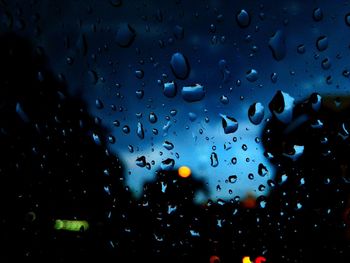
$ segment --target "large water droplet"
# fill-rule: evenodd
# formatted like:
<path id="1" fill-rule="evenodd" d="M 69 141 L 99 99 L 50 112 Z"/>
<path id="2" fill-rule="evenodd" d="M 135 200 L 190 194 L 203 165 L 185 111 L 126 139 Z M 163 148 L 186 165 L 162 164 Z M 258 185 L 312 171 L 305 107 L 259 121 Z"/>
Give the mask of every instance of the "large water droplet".
<path id="1" fill-rule="evenodd" d="M 135 30 L 128 24 L 126 23 L 122 24 L 121 24 L 116 34 L 116 41 L 120 47 L 128 47 L 131 45 L 135 38 L 136 34 Z"/>
<path id="2" fill-rule="evenodd" d="M 172 98 L 176 96 L 177 92 L 176 83 L 172 81 L 173 82 L 167 82 L 163 84 L 163 94 L 167 97 Z"/>
<path id="3" fill-rule="evenodd" d="M 264 166 L 261 162 L 258 166 L 258 174 L 263 177 L 267 174 L 268 174 L 268 170 L 266 166 Z"/>
<path id="4" fill-rule="evenodd" d="M 173 143 L 172 143 L 168 141 L 164 141 L 163 146 L 165 148 L 168 150 L 172 150 L 174 147 Z"/>
<path id="5" fill-rule="evenodd" d="M 248 115 L 249 119 L 252 123 L 256 125 L 260 124 L 264 117 L 264 109 L 263 105 L 259 102 L 256 102 L 251 105 L 248 110 Z"/>
<path id="6" fill-rule="evenodd" d="M 240 13 L 237 13 L 236 18 L 237 23 L 241 28 L 245 28 L 249 26 L 251 21 L 251 19 L 249 13 L 245 10 L 243 9 L 238 12 Z"/>
<path id="7" fill-rule="evenodd" d="M 167 159 L 161 162 L 161 169 L 164 170 L 171 170 L 173 169 L 175 164 L 175 160 L 170 158 Z"/>
<path id="8" fill-rule="evenodd" d="M 236 119 L 232 117 L 230 117 L 226 115 L 220 114 L 220 115 L 222 118 L 222 124 L 224 131 L 225 135 L 226 134 L 234 133 L 238 128 L 238 123 Z"/>
<path id="9" fill-rule="evenodd" d="M 322 97 L 317 93 L 313 93 L 312 95 L 311 93 L 310 99 L 311 105 L 313 110 L 315 111 L 319 111 L 321 107 L 322 103 Z"/>
<path id="10" fill-rule="evenodd" d="M 269 47 L 271 50 L 274 58 L 278 61 L 282 60 L 285 56 L 287 51 L 285 42 L 285 40 L 286 42 L 284 33 L 280 30 L 279 30 L 270 38 L 269 43 Z"/>
<path id="11" fill-rule="evenodd" d="M 188 61 L 184 56 L 184 55 L 180 53 L 176 53 L 172 55 L 170 63 L 172 71 L 176 78 L 181 79 L 183 79 L 182 80 L 187 78 L 190 72 L 190 67 Z"/>
<path id="12" fill-rule="evenodd" d="M 277 91 L 277 92 L 272 100 L 269 104 L 269 108 L 272 114 L 273 112 L 274 116 L 276 116 L 277 119 L 284 123 L 288 123 L 291 121 L 293 116 L 294 100 L 290 95 L 286 93 L 281 91 Z"/>
<path id="13" fill-rule="evenodd" d="M 317 39 L 316 44 L 316 46 L 319 51 L 323 51 L 327 49 L 328 47 L 328 38 L 325 36 L 321 36 Z"/>
<path id="14" fill-rule="evenodd" d="M 199 101 L 203 99 L 205 95 L 205 91 L 203 86 L 199 84 L 194 84 L 196 85 L 188 86 L 184 86 L 182 89 L 181 93 L 184 100 L 188 102 L 194 102 Z"/>
<path id="15" fill-rule="evenodd" d="M 284 155 L 288 157 L 294 161 L 295 161 L 301 157 L 304 151 L 304 146 L 296 145 L 294 145 L 293 148 L 292 152 L 288 153 L 284 153 Z"/>
<path id="16" fill-rule="evenodd" d="M 213 167 L 217 167 L 219 163 L 217 154 L 214 152 L 212 152 L 210 158 L 212 168 Z"/>

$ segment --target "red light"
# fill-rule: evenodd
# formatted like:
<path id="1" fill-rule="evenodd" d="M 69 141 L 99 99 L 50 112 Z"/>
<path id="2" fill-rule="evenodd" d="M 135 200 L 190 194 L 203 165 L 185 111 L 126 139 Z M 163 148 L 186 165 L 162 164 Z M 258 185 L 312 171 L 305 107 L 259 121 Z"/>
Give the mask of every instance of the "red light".
<path id="1" fill-rule="evenodd" d="M 255 259 L 255 263 L 261 263 L 266 262 L 266 258 L 262 257 L 263 256 L 259 256 Z"/>

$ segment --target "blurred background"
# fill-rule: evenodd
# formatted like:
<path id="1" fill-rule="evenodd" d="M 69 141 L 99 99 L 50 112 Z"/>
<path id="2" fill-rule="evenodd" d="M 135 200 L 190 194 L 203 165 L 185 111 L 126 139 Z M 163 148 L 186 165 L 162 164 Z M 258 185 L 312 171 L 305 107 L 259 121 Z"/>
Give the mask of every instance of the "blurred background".
<path id="1" fill-rule="evenodd" d="M 14 1 L 0 0 L 0 11 L 3 60 L 1 109 L 4 152 L 15 152 L 4 160 L 2 173 L 21 166 L 18 161 L 26 158 L 23 144 L 31 155 L 49 147 L 63 146 L 62 155 L 55 152 L 48 166 L 52 165 L 60 183 L 43 176 L 34 187 L 32 181 L 35 172 L 49 174 L 50 169 L 36 167 L 33 160 L 28 162 L 26 170 L 30 176 L 17 191 L 28 191 L 27 200 L 34 200 L 33 193 L 46 189 L 39 199 L 52 195 L 53 204 L 48 201 L 42 212 L 52 224 L 58 219 L 89 217 L 101 234 L 111 248 L 119 247 L 116 240 L 136 240 L 148 243 L 140 237 L 144 230 L 141 226 L 135 237 L 106 235 L 111 223 L 115 227 L 124 220 L 131 229 L 139 226 L 140 207 L 155 207 L 148 211 L 150 224 L 163 205 L 169 215 L 176 210 L 177 204 L 183 204 L 182 215 L 196 216 L 184 224 L 191 226 L 190 237 L 196 237 L 206 222 L 214 222 L 219 227 L 240 211 L 239 200 L 245 200 L 242 207 L 263 209 L 277 180 L 285 181 L 284 174 L 290 172 L 299 175 L 295 163 L 304 152 L 304 145 L 292 136 L 294 151 L 286 153 L 291 162 L 271 161 L 272 156 L 282 154 L 262 138 L 271 131 L 278 144 L 283 142 L 278 131 L 292 130 L 301 126 L 310 118 L 301 105 L 308 99 L 315 106 L 321 98 L 328 98 L 328 109 L 340 104 L 347 105 L 346 98 L 349 92 L 350 64 L 350 6 L 348 1 L 263 1 L 195 0 L 150 1 L 126 0 Z M 183 166 L 190 168 L 190 186 L 174 186 L 183 196 L 174 190 L 165 200 L 157 196 L 178 183 L 187 185 L 178 175 L 178 169 Z M 199 207 L 206 207 L 213 203 L 219 207 L 229 203 L 235 208 L 208 212 L 203 220 Z M 213 248 L 202 240 L 216 240 L 208 234 L 202 233 L 198 248 L 211 247 L 212 254 L 230 250 Z M 271 255 L 265 245 L 257 245 L 250 257 Z M 86 126 L 80 125 L 81 131 L 66 141 L 67 134 L 74 134 L 75 122 L 86 118 Z M 339 189 L 342 210 L 347 204 L 348 186 Z M 4 181 L 3 197 L 7 199 L 8 186 L 19 181 L 10 177 Z M 36 221 L 37 215 L 32 208 L 25 210 L 26 222 Z M 269 217 L 282 213 L 277 206 L 275 213 L 271 201 L 271 211 L 260 212 L 264 214 L 268 226 Z M 37 135 L 28 125 L 47 127 L 48 133 Z M 78 196 L 87 189 L 93 189 L 83 206 Z M 297 211 L 303 207 L 302 201 L 290 202 Z M 65 151 L 75 153 L 64 157 L 71 164 L 59 161 Z M 88 171 L 86 176 L 71 176 L 83 170 L 84 164 Z M 119 219 L 107 224 L 105 220 L 111 220 L 114 209 Z M 244 225 L 244 218 L 250 218 L 249 211 L 237 220 Z M 294 190 L 285 194 L 281 189 L 277 198 L 294 194 Z M 7 137 L 23 138 L 12 145 Z M 241 240 L 251 240 L 253 247 L 255 235 L 247 236 Z M 250 253 L 243 241 L 238 248 Z M 328 121 L 327 113 L 322 113 L 320 119 Z M 8 202 L 5 211 L 10 211 L 14 206 Z M 14 113 L 20 124 L 11 122 Z M 67 200 L 56 198 L 64 192 Z M 75 199 L 69 210 L 64 206 Z M 300 259 L 291 260 L 285 262 L 307 262 Z M 236 257 L 241 261 L 244 254 L 237 253 Z M 347 118 L 344 113 L 337 125 Z M 280 170 L 283 165 L 293 168 Z M 205 262 L 209 261 L 209 255 L 204 255 Z M 295 104 L 300 108 L 292 113 Z M 348 133 L 345 123 L 342 132 Z M 304 184 L 301 175 L 297 182 Z M 61 111 L 61 119 L 54 114 Z M 45 136 L 55 139 L 44 141 Z M 291 254 L 301 252 L 296 248 Z M 129 228 L 121 224 L 123 231 Z M 153 234 L 161 241 L 161 235 Z M 266 238 L 258 242 L 267 243 Z M 303 136 L 303 130 L 296 135 Z"/>

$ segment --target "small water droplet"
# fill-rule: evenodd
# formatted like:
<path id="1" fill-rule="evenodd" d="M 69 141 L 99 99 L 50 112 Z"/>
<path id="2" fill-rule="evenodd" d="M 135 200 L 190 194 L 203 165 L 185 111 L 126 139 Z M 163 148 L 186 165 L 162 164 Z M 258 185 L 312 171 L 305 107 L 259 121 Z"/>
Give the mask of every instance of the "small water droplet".
<path id="1" fill-rule="evenodd" d="M 236 21 L 238 25 L 242 28 L 245 28 L 249 26 L 251 22 L 251 19 L 249 13 L 245 10 L 243 9 L 239 11 L 236 16 Z"/>

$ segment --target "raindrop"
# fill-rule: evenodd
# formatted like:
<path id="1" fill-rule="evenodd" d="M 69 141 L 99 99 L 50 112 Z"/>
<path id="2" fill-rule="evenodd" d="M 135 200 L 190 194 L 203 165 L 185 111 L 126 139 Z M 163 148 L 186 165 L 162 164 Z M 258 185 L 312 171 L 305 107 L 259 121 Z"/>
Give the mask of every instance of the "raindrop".
<path id="1" fill-rule="evenodd" d="M 324 70 L 328 70 L 331 66 L 331 63 L 329 58 L 325 58 L 322 62 L 321 65 Z"/>
<path id="2" fill-rule="evenodd" d="M 171 98 L 175 97 L 177 93 L 177 90 L 176 83 L 172 81 L 173 82 L 167 82 L 163 84 L 163 93 L 166 97 Z"/>
<path id="3" fill-rule="evenodd" d="M 268 186 L 272 188 L 276 186 L 275 182 L 272 180 L 270 178 L 267 182 Z"/>
<path id="4" fill-rule="evenodd" d="M 109 143 L 114 144 L 115 142 L 115 137 L 113 135 L 109 135 L 108 138 Z"/>
<path id="5" fill-rule="evenodd" d="M 195 113 L 191 112 L 188 113 L 189 117 L 189 120 L 192 122 L 196 120 L 197 119 L 197 115 Z"/>
<path id="6" fill-rule="evenodd" d="M 325 36 L 321 36 L 317 39 L 316 44 L 316 46 L 319 51 L 323 51 L 327 49 L 328 47 L 328 38 Z"/>
<path id="7" fill-rule="evenodd" d="M 315 8 L 313 11 L 313 17 L 314 21 L 318 22 L 322 20 L 323 18 L 323 13 L 321 9 L 319 8 Z"/>
<path id="8" fill-rule="evenodd" d="M 155 127 L 154 129 L 153 127 L 152 132 L 154 135 L 158 135 L 158 131 Z"/>
<path id="9" fill-rule="evenodd" d="M 174 53 L 171 58 L 170 65 L 173 73 L 175 77 L 182 80 L 187 78 L 190 72 L 190 67 L 187 58 L 184 57 L 183 54 L 179 53 Z"/>
<path id="10" fill-rule="evenodd" d="M 155 123 L 156 123 L 158 118 L 157 117 L 155 113 L 153 112 L 152 111 L 149 115 L 149 119 L 150 123 L 154 124 Z"/>
<path id="11" fill-rule="evenodd" d="M 347 13 L 345 16 L 345 22 L 347 26 L 350 26 L 350 13 Z"/>
<path id="12" fill-rule="evenodd" d="M 229 182 L 231 183 L 235 183 L 237 180 L 237 175 L 232 175 L 228 177 Z"/>
<path id="13" fill-rule="evenodd" d="M 238 124 L 237 120 L 232 117 L 230 117 L 226 115 L 220 114 L 220 115 L 222 118 L 222 126 L 224 130 L 224 133 L 227 134 L 234 133 L 238 128 Z"/>
<path id="14" fill-rule="evenodd" d="M 257 125 L 261 123 L 264 117 L 264 109 L 263 105 L 259 102 L 256 102 L 251 105 L 248 110 L 248 114 L 249 120 L 250 120 L 252 124 Z"/>
<path id="15" fill-rule="evenodd" d="M 173 32 L 176 39 L 183 39 L 184 37 L 184 28 L 178 25 L 177 24 L 174 28 Z"/>
<path id="16" fill-rule="evenodd" d="M 231 162 L 234 166 L 237 162 L 237 159 L 238 158 L 234 157 L 231 159 Z"/>
<path id="17" fill-rule="evenodd" d="M 113 124 L 115 127 L 119 127 L 120 126 L 120 122 L 118 120 L 114 120 L 113 123 Z"/>
<path id="18" fill-rule="evenodd" d="M 129 126 L 125 125 L 122 129 L 125 134 L 127 134 L 131 131 L 130 130 Z"/>
<path id="19" fill-rule="evenodd" d="M 269 48 L 271 49 L 274 59 L 278 61 L 282 60 L 285 56 L 287 51 L 285 42 L 286 42 L 284 33 L 280 30 L 279 30 L 270 38 L 269 43 Z"/>
<path id="20" fill-rule="evenodd" d="M 162 161 L 161 164 L 161 169 L 164 170 L 171 170 L 173 169 L 175 164 L 175 160 L 170 158 L 167 159 Z"/>
<path id="21" fill-rule="evenodd" d="M 312 109 L 315 111 L 319 111 L 321 107 L 322 101 L 322 97 L 317 93 L 313 93 L 312 95 L 311 93 L 310 100 L 312 107 Z"/>
<path id="22" fill-rule="evenodd" d="M 93 139 L 96 145 L 101 145 L 101 141 L 99 135 L 95 133 L 92 134 L 93 138 Z"/>
<path id="23" fill-rule="evenodd" d="M 220 97 L 220 102 L 225 105 L 229 103 L 229 100 L 227 96 L 223 95 Z"/>
<path id="24" fill-rule="evenodd" d="M 292 119 L 293 116 L 294 100 L 290 95 L 286 93 L 281 91 L 277 91 L 277 92 L 272 100 L 269 104 L 269 108 L 270 110 L 274 115 L 277 119 L 284 123 L 289 123 Z"/>
<path id="25" fill-rule="evenodd" d="M 254 178 L 254 174 L 250 173 L 248 175 L 248 179 L 253 180 Z"/>
<path id="26" fill-rule="evenodd" d="M 264 191 L 265 190 L 265 186 L 262 184 L 260 184 L 258 188 L 259 191 Z"/>
<path id="27" fill-rule="evenodd" d="M 250 16 L 246 10 L 242 9 L 239 13 L 237 13 L 236 17 L 236 21 L 238 25 L 242 28 L 245 28 L 249 26 L 251 21 L 251 20 Z"/>
<path id="28" fill-rule="evenodd" d="M 95 103 L 97 109 L 102 109 L 104 107 L 102 101 L 99 99 L 97 99 L 96 98 Z"/>
<path id="29" fill-rule="evenodd" d="M 135 73 L 136 78 L 141 79 L 144 77 L 144 71 L 142 70 L 136 70 Z"/>
<path id="30" fill-rule="evenodd" d="M 130 46 L 134 40 L 136 35 L 136 33 L 134 29 L 128 24 L 125 23 L 121 25 L 120 26 L 116 34 L 116 41 L 120 47 L 124 47 L 125 48 Z"/>
<path id="31" fill-rule="evenodd" d="M 184 86 L 181 91 L 182 97 L 185 101 L 190 102 L 194 102 L 199 101 L 203 99 L 205 95 L 205 91 L 203 86 L 199 84 L 195 84 L 195 85 L 188 86 Z"/>
<path id="32" fill-rule="evenodd" d="M 305 45 L 303 44 L 301 44 L 297 46 L 297 52 L 300 54 L 304 54 L 305 52 Z"/>
<path id="33" fill-rule="evenodd" d="M 274 83 L 278 82 L 277 81 L 278 75 L 277 73 L 272 73 L 270 79 L 271 77 L 271 82 Z"/>
<path id="34" fill-rule="evenodd" d="M 230 75 L 231 74 L 229 70 L 228 69 L 227 63 L 226 60 L 222 59 L 221 59 L 218 64 L 222 75 L 223 81 L 225 83 L 227 83 L 229 81 Z"/>
<path id="35" fill-rule="evenodd" d="M 143 125 L 139 122 L 138 121 L 137 128 L 137 134 L 140 139 L 143 139 L 144 137 L 144 132 Z"/>
<path id="36" fill-rule="evenodd" d="M 21 118 L 23 122 L 29 122 L 29 118 L 27 114 L 26 114 L 22 108 L 22 107 L 19 102 L 18 104 L 17 102 L 16 107 L 16 112 L 20 118 Z"/>
<path id="37" fill-rule="evenodd" d="M 142 157 L 138 157 L 136 160 L 136 165 L 140 167 L 145 167 L 146 165 L 146 157 L 144 156 L 140 156 Z"/>
<path id="38" fill-rule="evenodd" d="M 79 38 L 78 42 L 77 43 L 77 48 L 80 53 L 84 56 L 86 56 L 88 48 L 88 45 L 86 37 L 83 33 Z"/>
<path id="39" fill-rule="evenodd" d="M 254 69 L 250 69 L 250 70 L 246 72 L 246 79 L 251 82 L 255 82 L 258 78 L 258 72 Z"/>
<path id="40" fill-rule="evenodd" d="M 96 84 L 98 80 L 98 76 L 96 72 L 97 71 L 91 70 L 89 70 L 88 73 L 88 77 L 91 84 Z"/>
<path id="41" fill-rule="evenodd" d="M 115 7 L 118 7 L 122 5 L 122 0 L 109 0 L 110 4 Z"/>
<path id="42" fill-rule="evenodd" d="M 168 150 L 172 150 L 174 147 L 173 143 L 172 143 L 168 141 L 164 141 L 163 146 L 165 148 Z"/>
<path id="43" fill-rule="evenodd" d="M 136 96 L 138 99 L 142 99 L 144 96 L 144 90 L 137 90 L 136 92 Z"/>
<path id="44" fill-rule="evenodd" d="M 258 174 L 263 177 L 268 174 L 268 170 L 267 170 L 266 166 L 264 166 L 261 162 L 258 166 Z"/>
<path id="45" fill-rule="evenodd" d="M 212 152 L 210 158 L 211 162 L 211 166 L 213 167 L 217 167 L 219 163 L 217 154 L 214 152 Z"/>
<path id="46" fill-rule="evenodd" d="M 296 145 L 294 145 L 293 148 L 292 152 L 284 153 L 283 155 L 288 157 L 294 161 L 295 161 L 301 157 L 304 151 L 304 146 Z"/>

